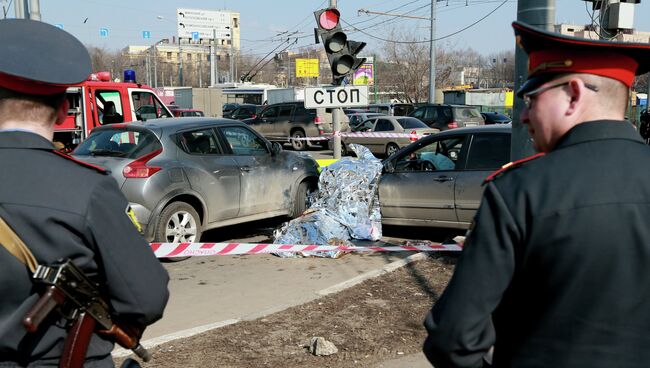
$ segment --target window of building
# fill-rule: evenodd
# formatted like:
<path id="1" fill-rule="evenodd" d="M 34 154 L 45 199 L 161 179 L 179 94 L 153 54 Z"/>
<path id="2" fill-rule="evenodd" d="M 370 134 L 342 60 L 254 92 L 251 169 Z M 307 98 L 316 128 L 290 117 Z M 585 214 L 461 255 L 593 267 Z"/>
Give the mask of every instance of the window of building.
<path id="1" fill-rule="evenodd" d="M 172 58 L 172 52 L 167 52 L 167 60 L 171 60 Z"/>

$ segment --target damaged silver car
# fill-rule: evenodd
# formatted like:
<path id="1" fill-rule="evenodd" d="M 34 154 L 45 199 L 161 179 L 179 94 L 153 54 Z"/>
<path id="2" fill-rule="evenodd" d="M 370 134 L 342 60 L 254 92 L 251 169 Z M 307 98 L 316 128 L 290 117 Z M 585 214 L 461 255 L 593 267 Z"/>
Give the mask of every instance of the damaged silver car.
<path id="1" fill-rule="evenodd" d="M 162 242 L 198 242 L 203 231 L 218 227 L 279 216 L 297 216 L 305 210 L 310 192 L 316 187 L 318 179 L 317 163 L 309 156 L 283 150 L 279 144 L 271 143 L 245 124 L 233 120 L 209 118 L 155 119 L 142 123 L 107 125 L 94 129 L 89 137 L 79 145 L 73 153 L 74 158 L 106 168 L 114 178 L 130 203 L 147 241 Z"/>

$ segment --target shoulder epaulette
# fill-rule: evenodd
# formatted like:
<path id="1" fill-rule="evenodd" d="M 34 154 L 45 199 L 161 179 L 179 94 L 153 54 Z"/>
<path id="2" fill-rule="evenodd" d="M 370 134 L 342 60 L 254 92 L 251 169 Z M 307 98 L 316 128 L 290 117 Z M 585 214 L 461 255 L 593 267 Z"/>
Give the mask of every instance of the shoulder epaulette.
<path id="1" fill-rule="evenodd" d="M 544 155 L 544 153 L 539 153 L 534 155 L 526 157 L 522 159 L 507 163 L 497 170 L 491 174 L 484 180 L 483 184 L 485 184 L 499 176 L 507 171 L 520 166 L 524 163 L 538 158 Z"/>
<path id="2" fill-rule="evenodd" d="M 107 172 L 104 168 L 78 160 L 69 155 L 68 155 L 57 150 L 52 150 L 52 152 L 59 156 L 71 161 L 79 165 L 96 170 L 97 171 L 104 174 L 107 174 Z"/>

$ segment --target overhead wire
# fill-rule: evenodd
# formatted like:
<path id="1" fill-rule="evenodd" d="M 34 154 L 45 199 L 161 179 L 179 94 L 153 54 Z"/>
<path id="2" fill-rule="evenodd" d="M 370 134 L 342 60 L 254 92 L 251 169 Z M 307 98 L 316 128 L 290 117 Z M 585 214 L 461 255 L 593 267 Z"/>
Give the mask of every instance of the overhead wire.
<path id="1" fill-rule="evenodd" d="M 508 2 L 508 0 L 504 0 L 497 7 L 476 21 L 469 25 L 459 30 L 441 37 L 436 38 L 432 40 L 412 41 L 400 41 L 387 39 L 375 36 L 365 31 L 354 26 L 345 20 L 341 18 L 341 21 L 351 27 L 369 37 L 382 41 L 391 43 L 404 44 L 412 44 L 427 43 L 433 41 L 437 41 L 445 39 L 451 37 L 464 31 L 476 25 L 491 15 Z"/>

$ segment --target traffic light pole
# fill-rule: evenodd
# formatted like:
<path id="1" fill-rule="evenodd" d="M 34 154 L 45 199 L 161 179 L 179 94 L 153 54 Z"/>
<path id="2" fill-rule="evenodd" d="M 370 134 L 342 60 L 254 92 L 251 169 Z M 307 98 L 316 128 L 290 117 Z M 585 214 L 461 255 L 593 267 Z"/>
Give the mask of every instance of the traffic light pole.
<path id="1" fill-rule="evenodd" d="M 341 143 L 340 128 L 341 130 L 340 123 L 340 113 L 342 109 L 336 108 L 332 110 L 333 137 L 333 159 L 341 159 Z M 329 0 L 329 4 L 330 8 L 337 8 L 337 0 Z"/>
<path id="2" fill-rule="evenodd" d="M 517 9 L 517 20 L 546 30 L 553 31 L 555 18 L 555 0 L 518 0 Z M 523 99 L 519 98 L 514 98 L 512 131 L 511 144 L 511 162 L 532 155 L 534 151 L 530 137 L 527 129 L 521 122 L 519 116 L 520 112 L 523 108 Z M 515 92 L 519 89 L 522 83 L 527 79 L 528 73 L 528 58 L 526 54 L 520 47 L 516 47 L 515 56 Z"/>

